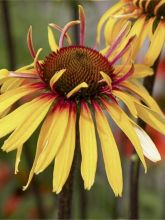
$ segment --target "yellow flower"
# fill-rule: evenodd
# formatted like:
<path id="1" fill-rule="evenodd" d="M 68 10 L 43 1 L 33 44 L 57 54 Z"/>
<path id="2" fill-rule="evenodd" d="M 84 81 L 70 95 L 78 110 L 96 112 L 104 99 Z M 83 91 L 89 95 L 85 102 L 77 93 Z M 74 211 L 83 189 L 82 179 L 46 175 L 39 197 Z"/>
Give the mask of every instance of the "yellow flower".
<path id="1" fill-rule="evenodd" d="M 97 42 L 101 41 L 100 40 L 100 31 L 104 23 L 106 22 L 104 33 L 105 33 L 105 39 L 107 44 L 111 44 L 115 35 L 121 28 L 126 21 L 131 20 L 133 23 L 131 30 L 128 36 L 128 38 L 131 36 L 136 35 L 137 39 L 134 45 L 134 50 L 133 58 L 135 57 L 141 48 L 146 38 L 148 37 L 150 41 L 150 44 L 144 58 L 144 63 L 150 66 L 152 66 L 159 55 L 162 49 L 165 44 L 165 0 L 120 0 L 118 3 L 108 10 L 106 12 L 101 18 L 98 24 L 98 28 L 97 32 L 98 32 Z"/>
<path id="2" fill-rule="evenodd" d="M 21 105 L 0 119 L 0 138 L 12 133 L 3 144 L 2 149 L 7 152 L 17 150 L 15 169 L 15 173 L 17 173 L 23 145 L 30 137 L 40 124 L 43 122 L 38 139 L 36 153 L 32 168 L 29 177 L 28 182 L 24 189 L 26 189 L 30 183 L 34 174 L 38 174 L 44 171 L 54 160 L 53 185 L 53 191 L 59 194 L 68 177 L 74 156 L 76 131 L 80 133 L 80 144 L 82 160 L 81 163 L 81 174 L 84 181 L 84 187 L 89 190 L 94 182 L 98 157 L 96 137 L 96 129 L 100 139 L 102 152 L 108 181 L 112 188 L 116 196 L 121 196 L 123 186 L 121 162 L 116 142 L 108 122 L 107 116 L 106 112 L 126 135 L 135 148 L 146 170 L 146 166 L 144 155 L 151 160 L 155 162 L 160 160 L 160 156 L 154 144 L 145 131 L 136 124 L 132 117 L 136 119 L 140 117 L 151 126 L 165 135 L 165 119 L 160 109 L 155 101 L 148 93 L 143 86 L 138 83 L 137 78 L 152 74 L 152 70 L 144 65 L 134 65 L 127 62 L 121 65 L 115 63 L 120 60 L 130 47 L 135 37 L 130 38 L 121 51 L 118 50 L 121 43 L 128 31 L 129 24 L 126 24 L 111 46 L 99 51 L 95 49 L 84 46 L 85 37 L 85 17 L 83 8 L 79 5 L 79 20 L 70 22 L 62 28 L 52 23 L 48 28 L 48 38 L 51 51 L 42 61 L 38 59 L 41 49 L 36 52 L 33 46 L 32 35 L 32 29 L 30 28 L 28 34 L 28 46 L 30 53 L 34 60 L 33 64 L 24 67 L 16 71 L 0 70 L 1 89 L 3 93 L 0 97 L 0 113 L 2 114 L 18 100 L 22 100 Z M 71 26 L 80 24 L 80 36 L 79 45 L 71 45 L 72 42 L 67 32 Z M 51 27 L 58 29 L 61 33 L 58 46 L 55 40 Z M 125 113 L 119 105 L 120 101 L 124 103 L 128 108 L 132 116 L 130 117 Z M 79 130 L 75 129 L 76 119 L 79 124 Z M 65 38 L 69 45 L 64 47 Z M 97 123 L 95 128 L 93 119 Z M 23 98 L 28 96 L 28 100 Z"/>

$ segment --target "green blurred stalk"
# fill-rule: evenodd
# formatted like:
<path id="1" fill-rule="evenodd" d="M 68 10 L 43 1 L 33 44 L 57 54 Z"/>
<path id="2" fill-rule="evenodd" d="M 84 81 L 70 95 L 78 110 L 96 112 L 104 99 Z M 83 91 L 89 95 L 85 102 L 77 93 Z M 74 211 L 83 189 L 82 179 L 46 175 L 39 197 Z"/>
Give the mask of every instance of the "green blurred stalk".
<path id="1" fill-rule="evenodd" d="M 2 6 L 2 20 L 4 28 L 4 31 L 6 42 L 7 51 L 8 55 L 8 60 L 10 69 L 14 70 L 16 62 L 15 57 L 15 52 L 13 38 L 12 36 L 11 23 L 9 8 L 8 2 L 7 0 L 3 0 L 0 2 Z"/>
<path id="2" fill-rule="evenodd" d="M 139 219 L 139 187 L 140 169 L 140 161 L 138 156 L 135 152 L 132 156 L 131 160 L 130 171 L 130 209 L 130 219 Z M 160 55 L 155 62 L 153 66 L 154 74 L 145 78 L 143 83 L 144 87 L 148 90 L 149 94 L 152 95 L 157 72 L 158 66 L 159 65 Z M 144 131 L 146 127 L 146 123 L 140 119 L 139 118 L 138 123 L 142 129 L 143 127 Z"/>

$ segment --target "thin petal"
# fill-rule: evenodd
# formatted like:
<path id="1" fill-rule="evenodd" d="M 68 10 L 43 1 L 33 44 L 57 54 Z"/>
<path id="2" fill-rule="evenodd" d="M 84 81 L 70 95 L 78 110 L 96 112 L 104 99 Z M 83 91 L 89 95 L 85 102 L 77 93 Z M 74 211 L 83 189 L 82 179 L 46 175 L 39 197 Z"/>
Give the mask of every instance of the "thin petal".
<path id="1" fill-rule="evenodd" d="M 165 42 L 165 28 L 163 22 L 160 22 L 153 35 L 151 38 L 151 43 L 144 60 L 144 63 L 150 66 L 152 66 L 159 55 L 162 49 Z"/>
<path id="2" fill-rule="evenodd" d="M 124 102 L 124 103 L 128 108 L 132 115 L 136 118 L 137 118 L 137 111 L 135 105 L 131 96 L 123 92 L 119 91 L 117 91 L 113 90 L 113 95 L 114 95 Z"/>
<path id="3" fill-rule="evenodd" d="M 134 74 L 133 73 L 132 78 L 142 78 L 148 76 L 153 75 L 153 69 L 143 64 L 135 64 L 134 67 L 135 67 Z"/>
<path id="4" fill-rule="evenodd" d="M 101 109 L 97 106 L 95 106 L 95 115 L 97 128 L 101 143 L 102 150 L 105 167 L 106 172 L 109 183 L 111 186 L 116 196 L 121 196 L 123 187 L 122 170 L 121 165 L 120 158 L 117 146 L 111 130 L 108 123 L 106 118 L 104 114 Z"/>
<path id="5" fill-rule="evenodd" d="M 16 88 L 20 87 L 21 83 L 22 85 L 23 79 L 16 79 L 10 78 L 6 80 L 3 84 L 1 88 L 1 93 L 4 93 L 12 89 L 16 89 Z"/>
<path id="6" fill-rule="evenodd" d="M 117 10 L 119 10 L 121 8 L 122 4 L 121 2 L 120 2 L 116 4 L 105 12 L 101 18 L 98 23 L 97 30 L 97 36 L 96 41 L 98 45 L 100 43 L 101 31 L 102 28 L 107 19 Z"/>
<path id="7" fill-rule="evenodd" d="M 53 120 L 51 124 L 50 123 L 50 127 L 48 130 L 48 134 L 47 132 L 46 137 L 43 142 L 44 143 L 40 143 L 45 147 L 40 147 L 43 149 L 38 159 L 37 163 L 35 167 L 35 173 L 38 174 L 44 170 L 52 161 L 55 157 L 67 132 L 67 128 L 69 117 L 69 105 L 67 102 L 67 104 L 63 106 L 60 109 L 60 106 L 57 106 L 56 110 L 52 110 L 54 111 L 50 114 L 54 115 L 52 117 Z"/>
<path id="8" fill-rule="evenodd" d="M 139 139 L 135 131 L 134 130 L 129 118 L 122 110 L 117 104 L 113 103 L 109 103 L 104 101 L 104 103 L 108 112 L 114 121 L 120 129 L 124 132 L 131 142 L 135 148 L 135 149 L 141 160 L 146 171 L 147 169 L 143 154 L 142 147 L 141 147 Z"/>
<path id="9" fill-rule="evenodd" d="M 53 176 L 53 192 L 59 193 L 62 189 L 62 188 L 66 181 L 69 175 L 72 164 L 74 154 L 75 146 L 75 130 L 76 116 L 75 107 L 73 107 L 70 111 L 69 119 L 68 124 L 67 131 L 66 135 L 61 144 L 59 151 L 56 156 L 55 161 Z"/>
<path id="10" fill-rule="evenodd" d="M 52 125 L 55 123 L 56 117 L 54 117 L 55 115 L 50 112 L 44 121 L 44 122 L 41 128 L 37 144 L 37 147 L 35 156 L 34 160 L 29 176 L 28 181 L 26 185 L 26 186 L 23 187 L 23 190 L 26 190 L 30 183 L 32 179 L 34 174 L 34 170 L 37 163 L 39 157 L 45 146 L 45 144 L 46 144 L 48 140 L 48 136 L 49 136 L 52 130 Z"/>
<path id="11" fill-rule="evenodd" d="M 0 72 L 0 80 L 2 80 L 8 77 L 9 73 L 10 72 L 6 69 L 1 69 Z"/>
<path id="12" fill-rule="evenodd" d="M 50 86 L 53 91 L 53 87 L 55 83 L 59 80 L 64 73 L 65 73 L 66 69 L 61 69 L 60 71 L 56 72 L 53 76 L 50 81 Z"/>
<path id="13" fill-rule="evenodd" d="M 145 88 L 145 87 L 141 85 L 141 84 L 136 81 L 126 81 L 121 84 L 123 85 L 127 88 L 132 91 L 139 96 L 140 96 L 140 97 L 144 102 L 146 104 L 154 111 L 155 111 L 160 114 L 163 114 L 160 108 L 156 102 L 148 92 Z"/>
<path id="14" fill-rule="evenodd" d="M 69 92 L 66 96 L 68 98 L 69 98 L 76 93 L 81 89 L 84 88 L 88 88 L 88 84 L 85 82 L 83 82 L 79 84 Z"/>
<path id="15" fill-rule="evenodd" d="M 31 87 L 30 84 L 25 86 L 24 86 L 8 91 L 5 93 L 1 95 L 0 96 L 0 101 L 1 105 L 0 106 L 0 113 L 2 113 L 4 111 L 18 100 L 23 97 L 32 93 L 39 90 L 39 88 Z"/>
<path id="16" fill-rule="evenodd" d="M 81 166 L 81 174 L 84 181 L 84 185 L 85 189 L 90 189 L 94 182 L 96 169 L 97 159 L 97 146 L 96 141 L 95 130 L 93 122 L 90 111 L 86 103 L 82 103 L 81 108 L 79 124 L 80 134 L 80 142 L 82 159 Z"/>
<path id="17" fill-rule="evenodd" d="M 40 100 L 38 100 L 38 98 L 35 99 L 27 103 L 22 105 L 15 110 L 4 117 L 0 119 L 0 127 L 4 129 L 0 129 L 0 138 L 4 137 L 5 136 L 14 130 L 26 119 L 28 120 L 29 116 L 30 118 L 31 113 L 35 112 L 38 107 L 39 103 L 40 105 Z"/>
<path id="18" fill-rule="evenodd" d="M 54 97 L 48 97 L 46 96 L 39 99 L 38 103 L 38 107 L 34 112 L 33 107 L 30 111 L 29 109 L 29 113 L 31 113 L 31 115 L 23 121 L 22 122 L 15 130 L 6 141 L 5 141 L 3 146 L 2 149 L 8 152 L 9 151 L 13 150 L 19 146 L 25 143 L 32 134 L 37 128 L 42 121 L 49 110 L 51 105 L 54 100 Z"/>
<path id="19" fill-rule="evenodd" d="M 156 112 L 149 108 L 139 103 L 135 103 L 138 115 L 140 118 L 152 127 L 158 131 L 163 134 L 165 134 L 165 116 Z"/>
<path id="20" fill-rule="evenodd" d="M 49 27 L 48 28 L 48 37 L 49 45 L 52 51 L 56 52 L 59 48 L 55 40 L 52 29 Z"/>

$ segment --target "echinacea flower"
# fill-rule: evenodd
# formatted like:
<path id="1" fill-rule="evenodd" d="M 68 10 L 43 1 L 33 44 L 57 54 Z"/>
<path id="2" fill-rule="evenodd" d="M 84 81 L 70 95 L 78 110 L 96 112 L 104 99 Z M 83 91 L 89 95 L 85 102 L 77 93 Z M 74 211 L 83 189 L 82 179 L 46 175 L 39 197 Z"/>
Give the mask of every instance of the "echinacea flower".
<path id="1" fill-rule="evenodd" d="M 148 93 L 142 85 L 138 84 L 137 79 L 146 75 L 152 74 L 152 70 L 142 65 L 116 64 L 123 56 L 131 46 L 135 37 L 130 38 L 122 50 L 117 52 L 122 41 L 128 32 L 129 24 L 125 25 L 114 41 L 111 46 L 101 51 L 84 46 L 85 34 L 85 16 L 83 8 L 79 5 L 79 20 L 69 22 L 62 28 L 54 24 L 49 24 L 61 32 L 58 46 L 53 35 L 52 29 L 48 26 L 48 39 L 52 52 L 46 56 L 42 61 L 38 59 L 41 48 L 36 52 L 33 46 L 32 37 L 32 29 L 30 28 L 28 34 L 28 46 L 30 53 L 34 60 L 33 64 L 16 71 L 9 71 L 4 69 L 0 71 L 0 77 L 3 82 L 2 87 L 3 93 L 0 97 L 0 113 L 2 113 L 17 101 L 24 99 L 19 107 L 4 116 L 0 119 L 0 137 L 3 137 L 10 133 L 12 133 L 3 144 L 2 149 L 7 152 L 17 149 L 15 173 L 17 173 L 23 145 L 30 137 L 40 124 L 43 122 L 39 135 L 34 162 L 30 173 L 28 182 L 24 189 L 27 188 L 34 174 L 38 174 L 44 171 L 54 160 L 53 183 L 53 191 L 59 193 L 66 181 L 70 172 L 75 150 L 75 134 L 79 131 L 81 154 L 82 158 L 81 165 L 81 174 L 84 181 L 84 187 L 89 190 L 94 182 L 98 158 L 96 136 L 96 130 L 99 135 L 106 173 L 109 182 L 116 196 L 121 196 L 123 186 L 121 162 L 116 142 L 107 119 L 106 111 L 120 129 L 124 132 L 135 148 L 146 170 L 146 166 L 144 155 L 151 160 L 155 162 L 160 160 L 160 156 L 154 144 L 145 131 L 136 124 L 131 118 L 141 118 L 154 128 L 165 135 L 165 119 L 160 109 L 154 100 Z M 71 45 L 71 39 L 67 32 L 71 26 L 80 24 L 80 36 L 79 45 Z M 132 116 L 130 117 L 123 111 L 118 102 L 122 101 L 128 108 Z M 75 130 L 76 119 L 79 123 L 79 129 Z M 65 38 L 69 45 L 64 47 Z M 23 97 L 28 97 L 27 102 Z M 95 129 L 94 120 L 96 125 Z"/>
<path id="2" fill-rule="evenodd" d="M 107 44 L 110 44 L 113 39 L 114 33 L 115 32 L 121 29 L 121 28 L 126 21 L 131 20 L 133 23 L 130 33 L 128 37 L 132 35 L 136 35 L 137 37 L 136 44 L 134 44 L 134 57 L 136 56 L 142 46 L 144 42 L 147 37 L 149 38 L 150 44 L 144 58 L 144 63 L 147 65 L 152 66 L 157 58 L 158 58 L 165 44 L 165 0 L 121 0 L 111 8 L 105 12 L 105 13 L 101 18 L 98 24 L 98 35 L 97 40 L 99 43 L 99 34 L 104 22 L 106 22 L 105 29 L 105 37 Z"/>

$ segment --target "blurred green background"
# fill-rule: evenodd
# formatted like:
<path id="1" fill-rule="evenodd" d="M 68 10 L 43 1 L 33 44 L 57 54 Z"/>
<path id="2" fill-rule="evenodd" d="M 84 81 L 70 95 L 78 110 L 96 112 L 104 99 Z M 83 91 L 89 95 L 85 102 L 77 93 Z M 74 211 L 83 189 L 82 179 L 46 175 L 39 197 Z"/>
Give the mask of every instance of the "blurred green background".
<path id="1" fill-rule="evenodd" d="M 56 218 L 57 214 L 57 202 L 58 196 L 52 193 L 52 165 L 43 173 L 36 177 L 34 182 L 30 186 L 28 190 L 23 193 L 22 186 L 26 184 L 31 163 L 34 157 L 38 132 L 37 130 L 25 146 L 20 165 L 20 172 L 14 176 L 15 152 L 7 154 L 1 151 L 0 156 L 0 219 L 13 219 Z M 73 20 L 74 7 L 73 2 L 68 0 L 58 1 L 23 0 L 23 1 L 12 0 L 7 2 L 8 11 L 10 16 L 11 24 L 12 39 L 14 47 L 14 53 L 15 67 L 18 68 L 32 62 L 32 59 L 28 51 L 26 41 L 27 32 L 30 25 L 33 25 L 33 38 L 35 48 L 43 48 L 43 57 L 50 52 L 47 37 L 47 27 L 48 23 L 55 23 L 63 27 L 68 21 Z M 106 178 L 101 153 L 99 159 L 96 180 L 94 185 L 90 191 L 83 192 L 82 187 L 82 183 L 79 176 L 79 170 L 77 170 L 74 187 L 74 205 L 73 210 L 74 218 L 83 218 L 83 211 L 87 213 L 87 218 L 91 219 L 105 219 L 128 218 L 129 214 L 129 184 L 130 156 L 125 143 L 120 141 L 118 129 L 115 133 L 121 153 L 124 176 L 124 189 L 122 198 L 115 198 L 113 193 L 107 182 Z M 164 148 L 165 139 L 154 132 L 152 132 L 153 137 L 158 145 L 158 147 L 162 153 L 162 162 L 155 164 L 148 163 L 148 173 L 144 175 L 144 171 L 141 167 L 140 184 L 140 219 L 146 219 L 150 218 L 155 219 L 165 218 L 165 177 Z M 85 10 L 87 21 L 86 44 L 88 46 L 93 47 L 95 43 L 96 27 L 98 20 L 102 13 L 117 1 L 75 1 L 75 4 L 82 4 Z M 2 1 L 0 1 L 0 68 L 10 68 L 9 52 L 7 46 L 7 40 L 5 32 L 4 10 L 2 6 Z M 165 77 L 160 73 L 157 80 L 155 90 L 156 98 L 161 106 L 165 109 L 163 105 L 165 96 L 163 98 L 163 87 L 161 90 L 159 84 Z M 159 72 L 164 72 L 164 64 L 162 61 Z M 57 40 L 59 37 L 59 33 L 54 31 Z M 85 194 L 86 205 L 82 204 Z M 3 140 L 0 141 L 2 146 Z M 74 37 L 73 31 L 71 34 Z"/>

